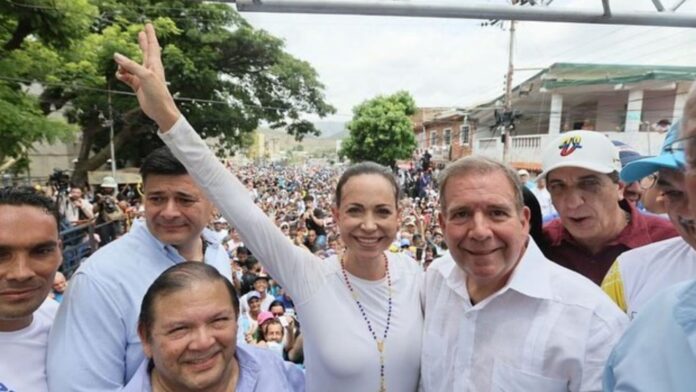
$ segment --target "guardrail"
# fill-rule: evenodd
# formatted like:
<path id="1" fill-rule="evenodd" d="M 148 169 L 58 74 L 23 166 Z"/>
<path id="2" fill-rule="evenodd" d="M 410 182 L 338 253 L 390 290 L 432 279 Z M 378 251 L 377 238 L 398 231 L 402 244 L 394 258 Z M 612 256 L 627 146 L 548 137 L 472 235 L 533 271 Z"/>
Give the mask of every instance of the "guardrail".
<path id="1" fill-rule="evenodd" d="M 95 230 L 100 227 L 110 224 L 112 222 L 106 222 L 98 224 L 92 221 L 75 226 L 60 232 L 60 236 L 63 246 L 63 263 L 60 270 L 68 280 L 79 267 L 83 261 L 98 249 L 98 242 L 95 236 Z"/>

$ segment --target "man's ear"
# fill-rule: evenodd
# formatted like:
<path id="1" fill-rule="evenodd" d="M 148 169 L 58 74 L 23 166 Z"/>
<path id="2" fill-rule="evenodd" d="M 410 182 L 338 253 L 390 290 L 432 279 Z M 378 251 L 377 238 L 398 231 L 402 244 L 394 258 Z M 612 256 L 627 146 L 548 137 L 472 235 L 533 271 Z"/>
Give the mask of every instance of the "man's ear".
<path id="1" fill-rule="evenodd" d="M 531 229 L 530 225 L 531 219 L 531 211 L 529 207 L 525 206 L 521 209 L 520 217 L 522 225 L 526 228 L 528 235 Z"/>
<path id="2" fill-rule="evenodd" d="M 146 357 L 150 359 L 152 358 L 152 347 L 149 336 L 146 331 L 146 327 L 140 322 L 137 329 L 138 335 L 140 339 L 143 351 Z"/>
<path id="3" fill-rule="evenodd" d="M 624 191 L 626 187 L 626 184 L 622 181 L 620 181 L 617 183 L 618 187 L 618 200 L 620 201 L 624 199 Z"/>
<path id="4" fill-rule="evenodd" d="M 60 261 L 57 268 L 61 266 L 64 262 L 63 252 L 64 246 L 63 241 L 60 239 L 58 239 L 57 245 L 59 250 L 61 254 L 60 259 Z"/>
<path id="5" fill-rule="evenodd" d="M 441 230 L 442 230 L 444 237 L 444 233 L 446 229 L 446 223 L 447 225 L 445 214 L 445 212 L 441 211 L 437 214 L 438 218 L 438 222 Z"/>

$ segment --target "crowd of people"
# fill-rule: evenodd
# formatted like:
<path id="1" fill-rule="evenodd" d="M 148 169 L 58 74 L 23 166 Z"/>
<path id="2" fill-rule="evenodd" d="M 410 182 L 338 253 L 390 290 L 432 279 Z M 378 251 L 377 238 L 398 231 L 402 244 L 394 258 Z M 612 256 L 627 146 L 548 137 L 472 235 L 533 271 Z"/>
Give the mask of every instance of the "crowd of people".
<path id="1" fill-rule="evenodd" d="M 682 122 L 671 126 L 658 157 L 643 156 L 595 131 L 570 131 L 557 136 L 545 149 L 537 178 L 488 158 L 473 155 L 434 169 L 427 152 L 412 169 L 397 172 L 368 161 L 341 168 L 272 165 L 236 167 L 219 161 L 179 111 L 168 90 L 155 31 L 149 23 L 138 39 L 144 56 L 142 65 L 116 53 L 117 77 L 133 89 L 144 113 L 157 123 L 165 146 L 150 153 L 141 165 L 142 196 L 123 200 L 112 177 L 104 180 L 100 197 L 86 198 L 81 188 L 72 187 L 61 197 L 48 197 L 31 188 L 0 189 L 0 380 L 0 390 L 27 391 L 395 391 L 690 391 L 696 366 L 696 179 L 696 89 L 687 99 Z M 69 279 L 57 272 L 62 261 L 60 231 L 65 221 L 76 225 L 112 214 L 113 227 L 96 250 Z M 118 218 L 108 204 L 121 208 Z"/>

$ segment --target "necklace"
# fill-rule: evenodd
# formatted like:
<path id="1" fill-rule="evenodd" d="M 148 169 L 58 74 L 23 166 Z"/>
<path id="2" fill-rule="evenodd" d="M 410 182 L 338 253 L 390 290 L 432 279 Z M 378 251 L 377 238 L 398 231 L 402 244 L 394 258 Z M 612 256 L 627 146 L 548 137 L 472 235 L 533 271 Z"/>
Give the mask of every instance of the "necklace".
<path id="1" fill-rule="evenodd" d="M 392 294 L 391 279 L 389 271 L 388 260 L 386 255 L 382 254 L 384 259 L 385 265 L 388 294 L 388 306 L 386 326 L 381 341 L 377 336 L 367 315 L 357 295 L 350 282 L 345 266 L 344 258 L 345 252 L 341 259 L 341 264 L 342 272 L 346 285 L 358 307 L 363 318 L 377 346 L 380 357 L 380 387 L 379 392 L 386 392 L 384 356 L 384 344 L 388 335 L 392 312 Z"/>

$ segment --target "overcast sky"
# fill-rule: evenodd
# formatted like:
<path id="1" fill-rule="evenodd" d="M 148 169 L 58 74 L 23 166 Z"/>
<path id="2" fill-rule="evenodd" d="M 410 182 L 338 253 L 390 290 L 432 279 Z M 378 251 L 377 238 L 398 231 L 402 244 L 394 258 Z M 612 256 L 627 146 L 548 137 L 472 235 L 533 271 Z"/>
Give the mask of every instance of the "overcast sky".
<path id="1" fill-rule="evenodd" d="M 389 94 L 402 89 L 412 93 L 419 107 L 454 106 L 463 107 L 490 100 L 503 93 L 503 82 L 507 67 L 508 32 L 498 27 L 482 27 L 480 20 L 284 14 L 242 13 L 254 27 L 263 29 L 284 40 L 289 53 L 312 64 L 325 85 L 327 100 L 337 108 L 337 113 L 329 120 L 348 121 L 352 115 L 352 107 L 379 94 Z M 696 29 L 527 22 L 518 22 L 514 60 L 516 68 L 542 68 L 558 62 L 679 65 L 696 66 Z M 654 10 L 652 0 L 611 0 L 612 10 L 625 11 Z M 551 8 L 594 9 L 601 10 L 601 0 L 555 0 Z M 532 76 L 536 71 L 517 71 L 514 78 L 515 85 Z M 696 13 L 696 0 L 688 0 L 678 12 Z M 456 0 L 477 3 L 505 4 L 506 0 Z M 667 7 L 677 0 L 661 0 Z"/>

